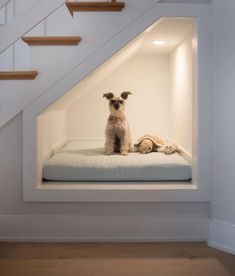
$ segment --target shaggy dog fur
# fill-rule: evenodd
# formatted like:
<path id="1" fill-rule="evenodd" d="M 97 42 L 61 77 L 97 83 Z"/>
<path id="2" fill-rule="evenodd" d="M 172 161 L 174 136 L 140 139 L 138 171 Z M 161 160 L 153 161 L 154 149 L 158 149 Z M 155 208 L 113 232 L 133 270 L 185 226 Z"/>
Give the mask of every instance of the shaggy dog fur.
<path id="1" fill-rule="evenodd" d="M 105 145 L 105 150 L 107 155 L 111 155 L 115 152 L 119 152 L 123 155 L 127 155 L 132 149 L 131 135 L 128 123 L 125 116 L 125 102 L 131 93 L 126 91 L 121 93 L 120 97 L 116 96 L 112 93 L 106 93 L 102 96 L 109 100 L 109 104 L 110 114 L 107 123 L 105 133 L 106 140 Z"/>

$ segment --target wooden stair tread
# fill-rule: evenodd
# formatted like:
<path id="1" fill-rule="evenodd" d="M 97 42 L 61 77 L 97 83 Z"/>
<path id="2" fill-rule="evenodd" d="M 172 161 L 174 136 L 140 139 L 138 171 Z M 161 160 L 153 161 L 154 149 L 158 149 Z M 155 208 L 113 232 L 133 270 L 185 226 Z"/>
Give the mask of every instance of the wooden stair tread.
<path id="1" fill-rule="evenodd" d="M 0 71 L 0 80 L 31 80 L 35 79 L 38 74 L 38 72 L 36 71 Z"/>
<path id="2" fill-rule="evenodd" d="M 110 12 L 114 11 L 115 12 L 120 12 L 125 7 L 125 3 L 123 2 L 67 2 L 66 5 L 68 8 L 71 14 L 73 15 L 73 12 L 80 11 L 84 12 L 91 11 L 95 12 L 97 11 Z"/>
<path id="3" fill-rule="evenodd" d="M 24 36 L 26 37 L 22 37 L 22 40 L 29 45 L 34 46 L 39 45 L 43 46 L 44 45 L 46 46 L 51 45 L 55 46 L 56 45 L 78 45 L 81 40 L 81 37 L 77 36 Z"/>

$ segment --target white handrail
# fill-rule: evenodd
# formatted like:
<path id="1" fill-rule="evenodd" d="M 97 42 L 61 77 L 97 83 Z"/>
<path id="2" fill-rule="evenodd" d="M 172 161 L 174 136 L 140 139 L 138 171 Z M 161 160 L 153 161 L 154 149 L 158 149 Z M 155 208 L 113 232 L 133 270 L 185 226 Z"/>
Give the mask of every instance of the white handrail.
<path id="1" fill-rule="evenodd" d="M 20 15 L 13 21 L 8 24 L 0 29 L 0 54 L 13 44 L 24 35 L 45 19 L 51 14 L 65 3 L 68 1 L 66 0 L 39 0 L 28 9 Z"/>
<path id="2" fill-rule="evenodd" d="M 6 5 L 11 1 L 13 0 L 0 0 L 0 9 Z"/>

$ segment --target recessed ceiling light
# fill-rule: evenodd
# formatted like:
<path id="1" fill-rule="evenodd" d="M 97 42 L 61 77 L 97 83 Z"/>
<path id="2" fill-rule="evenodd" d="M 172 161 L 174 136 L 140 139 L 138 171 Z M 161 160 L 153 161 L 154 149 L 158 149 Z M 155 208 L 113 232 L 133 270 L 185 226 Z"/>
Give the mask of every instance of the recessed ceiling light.
<path id="1" fill-rule="evenodd" d="M 153 44 L 158 46 L 165 45 L 167 42 L 164 40 L 156 40 L 152 42 Z"/>

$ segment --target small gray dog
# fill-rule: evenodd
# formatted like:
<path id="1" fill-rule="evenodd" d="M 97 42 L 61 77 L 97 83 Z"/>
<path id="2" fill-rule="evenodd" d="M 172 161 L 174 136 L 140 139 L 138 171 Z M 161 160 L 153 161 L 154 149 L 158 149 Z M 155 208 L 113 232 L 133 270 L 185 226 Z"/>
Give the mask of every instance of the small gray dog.
<path id="1" fill-rule="evenodd" d="M 127 155 L 132 149 L 131 136 L 129 126 L 124 113 L 125 109 L 125 102 L 129 96 L 133 93 L 126 91 L 121 93 L 120 97 L 116 96 L 112 93 L 106 93 L 102 96 L 109 100 L 109 104 L 110 114 L 107 123 L 105 133 L 106 138 L 105 147 L 106 155 L 110 155 L 115 152 L 119 152 L 123 155 Z"/>

